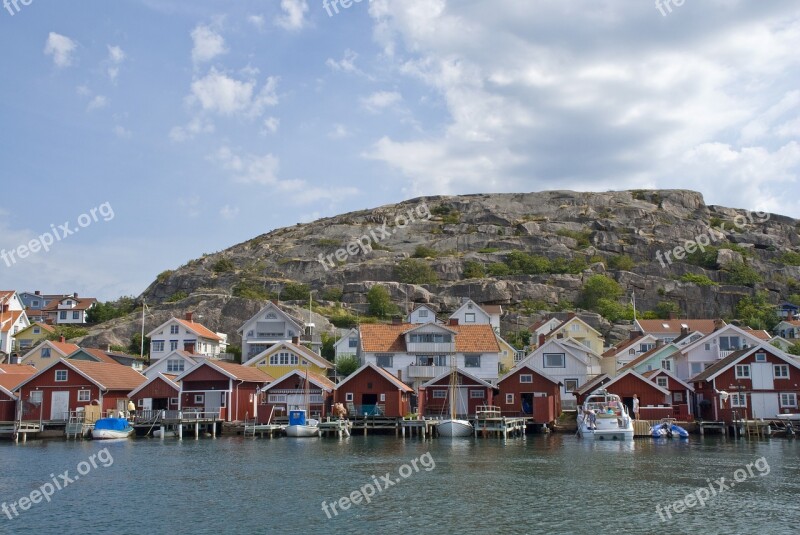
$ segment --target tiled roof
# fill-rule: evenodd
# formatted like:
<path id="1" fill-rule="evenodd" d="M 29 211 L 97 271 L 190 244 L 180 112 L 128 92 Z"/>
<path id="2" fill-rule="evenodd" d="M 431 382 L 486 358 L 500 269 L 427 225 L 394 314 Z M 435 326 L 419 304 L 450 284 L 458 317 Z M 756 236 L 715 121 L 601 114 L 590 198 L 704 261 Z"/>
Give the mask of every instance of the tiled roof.
<path id="1" fill-rule="evenodd" d="M 50 344 L 65 356 L 69 355 L 74 352 L 81 348 L 78 345 L 66 342 L 54 341 L 50 341 Z"/>
<path id="2" fill-rule="evenodd" d="M 95 362 L 72 360 L 67 360 L 68 364 L 79 370 L 85 375 L 89 377 L 109 390 L 119 390 L 130 391 L 138 386 L 146 380 L 145 376 L 127 366 L 122 366 L 117 363 Z"/>
<path id="3" fill-rule="evenodd" d="M 203 325 L 199 323 L 182 319 L 174 318 L 185 327 L 195 332 L 200 336 L 211 339 L 221 341 L 221 337 Z"/>
<path id="4" fill-rule="evenodd" d="M 403 323 L 401 324 L 366 324 L 360 326 L 362 348 L 365 352 L 376 353 L 406 352 L 405 340 L 403 333 L 409 330 L 423 325 Z M 480 325 L 449 325 L 445 328 L 456 331 L 455 340 L 455 352 L 466 353 L 499 352 L 500 350 L 492 325 L 484 324 Z"/>
<path id="5" fill-rule="evenodd" d="M 642 338 L 644 338 L 644 335 L 631 339 L 630 337 L 607 350 L 600 356 L 606 357 L 610 357 L 615 355 L 621 351 L 636 343 Z"/>
<path id="6" fill-rule="evenodd" d="M 111 364 L 115 364 L 120 365 L 117 361 L 107 355 L 104 351 L 100 349 L 90 348 L 83 348 L 84 352 L 99 359 L 99 361 Z"/>
<path id="7" fill-rule="evenodd" d="M 52 312 L 59 311 L 58 307 L 65 299 L 70 299 L 76 302 L 76 305 L 68 309 L 62 309 L 65 310 L 87 310 L 94 304 L 97 302 L 96 298 L 77 298 L 68 295 L 52 300 L 47 306 L 42 309 L 43 311 Z"/>
<path id="8" fill-rule="evenodd" d="M 274 378 L 265 372 L 257 368 L 219 360 L 207 361 L 208 363 L 218 367 L 240 380 L 251 382 L 269 382 L 274 380 Z"/>
<path id="9" fill-rule="evenodd" d="M 772 335 L 770 335 L 767 331 L 761 330 L 754 330 L 749 327 L 743 327 L 742 329 L 749 334 L 764 341 L 768 341 L 772 339 Z"/>
<path id="10" fill-rule="evenodd" d="M 27 380 L 29 377 L 28 375 L 18 374 L 0 374 L 0 387 L 4 388 L 10 392 L 14 391 L 18 385 Z"/>
<path id="11" fill-rule="evenodd" d="M 754 349 L 752 348 L 745 348 L 733 352 L 726 357 L 715 362 L 700 373 L 690 379 L 691 382 L 703 381 L 721 369 L 732 363 Z"/>
<path id="12" fill-rule="evenodd" d="M 619 369 L 618 373 L 626 371 L 635 367 L 642 363 L 651 357 L 655 353 L 664 349 L 664 346 L 659 346 L 652 349 L 642 354 Z"/>
<path id="13" fill-rule="evenodd" d="M 28 376 L 37 373 L 36 368 L 32 366 L 23 364 L 0 364 L 0 375 L 9 374 L 19 375 L 23 375 Z"/>
<path id="14" fill-rule="evenodd" d="M 2 324 L 0 324 L 0 332 L 8 332 L 16 323 L 21 315 L 24 314 L 24 311 L 18 311 L 10 311 L 3 313 L 2 318 Z"/>
<path id="15" fill-rule="evenodd" d="M 661 334 L 676 333 L 680 333 L 683 326 L 687 326 L 690 331 L 697 331 L 705 334 L 709 334 L 715 330 L 715 324 L 716 320 L 710 319 L 657 319 L 649 320 L 639 319 L 637 321 L 645 333 Z"/>
<path id="16" fill-rule="evenodd" d="M 390 382 L 397 388 L 406 392 L 413 392 L 414 390 L 396 377 L 382 368 L 368 362 L 338 384 L 336 388 L 340 388 L 351 379 L 362 373 L 366 369 L 370 368 L 378 373 Z"/>

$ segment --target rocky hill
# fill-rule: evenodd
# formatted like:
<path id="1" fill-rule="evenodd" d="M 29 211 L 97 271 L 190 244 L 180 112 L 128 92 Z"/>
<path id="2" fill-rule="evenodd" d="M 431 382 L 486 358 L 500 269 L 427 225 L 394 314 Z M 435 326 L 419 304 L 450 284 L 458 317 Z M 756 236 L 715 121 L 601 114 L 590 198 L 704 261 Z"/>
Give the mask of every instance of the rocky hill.
<path id="1" fill-rule="evenodd" d="M 232 343 L 239 343 L 234 331 L 269 298 L 276 298 L 291 282 L 309 285 L 316 299 L 335 299 L 356 310 L 366 311 L 366 291 L 377 282 L 385 285 L 400 308 L 429 302 L 442 311 L 451 310 L 467 295 L 478 303 L 501 304 L 509 311 L 531 303 L 560 311 L 579 302 L 586 278 L 602 272 L 619 282 L 628 297 L 635 292 L 638 311 L 651 310 L 665 302 L 676 304 L 681 315 L 706 317 L 731 315 L 740 298 L 764 289 L 773 303 L 794 293 L 800 276 L 798 221 L 792 218 L 704 204 L 700 193 L 682 190 L 639 190 L 598 193 L 559 191 L 518 194 L 489 194 L 425 197 L 276 230 L 162 273 L 141 295 L 154 310 L 153 321 L 191 309 L 206 316 L 205 324 L 229 334 Z M 130 316 L 93 330 L 88 340 L 106 344 L 129 339 L 137 320 Z M 687 239 L 703 246 L 684 258 Z M 422 269 L 426 265 L 435 272 L 435 278 Z M 415 255 L 419 260 L 402 262 Z"/>

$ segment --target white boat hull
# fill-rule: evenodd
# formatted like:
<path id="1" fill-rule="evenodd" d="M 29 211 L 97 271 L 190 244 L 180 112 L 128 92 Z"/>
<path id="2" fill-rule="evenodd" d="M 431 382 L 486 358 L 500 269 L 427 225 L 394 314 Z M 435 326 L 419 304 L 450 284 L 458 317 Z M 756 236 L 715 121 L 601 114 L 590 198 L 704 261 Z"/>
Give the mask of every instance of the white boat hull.
<path id="1" fill-rule="evenodd" d="M 131 436 L 134 432 L 134 428 L 129 428 L 131 429 L 121 431 L 104 429 L 102 430 L 92 430 L 92 439 L 95 440 L 118 439 L 127 438 Z"/>
<path id="2" fill-rule="evenodd" d="M 319 429 L 317 426 L 301 425 L 288 425 L 285 430 L 287 436 L 290 437 L 304 438 L 313 437 L 319 436 Z"/>
<path id="3" fill-rule="evenodd" d="M 622 441 L 633 440 L 634 436 L 634 432 L 633 428 L 628 429 L 610 430 L 595 430 L 579 428 L 579 433 L 582 438 L 596 440 Z"/>
<path id="4" fill-rule="evenodd" d="M 437 431 L 440 437 L 461 437 L 472 436 L 474 429 L 471 423 L 465 420 L 444 420 L 437 424 Z"/>

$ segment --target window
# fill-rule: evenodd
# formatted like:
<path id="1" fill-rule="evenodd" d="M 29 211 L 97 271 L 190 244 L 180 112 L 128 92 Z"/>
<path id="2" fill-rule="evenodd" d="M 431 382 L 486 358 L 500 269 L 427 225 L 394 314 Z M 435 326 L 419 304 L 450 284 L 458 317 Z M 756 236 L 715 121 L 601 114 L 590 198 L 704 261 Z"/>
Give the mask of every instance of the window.
<path id="1" fill-rule="evenodd" d="M 774 378 L 779 379 L 789 379 L 789 369 L 788 365 L 774 365 Z"/>
<path id="2" fill-rule="evenodd" d="M 41 391 L 31 391 L 30 393 L 29 402 L 33 404 L 37 404 L 37 405 L 42 403 L 43 396 L 43 392 Z"/>
<path id="3" fill-rule="evenodd" d="M 288 397 L 284 394 L 269 394 L 268 399 L 268 403 L 273 404 L 286 403 Z"/>
<path id="4" fill-rule="evenodd" d="M 645 344 L 640 344 L 640 352 L 643 353 L 647 352 L 651 350 L 655 347 L 655 344 L 649 343 L 643 343 Z"/>
<path id="5" fill-rule="evenodd" d="M 780 393 L 780 406 L 783 408 L 797 408 L 797 393 Z"/>
<path id="6" fill-rule="evenodd" d="M 419 317 L 422 318 L 427 318 L 428 316 L 428 310 L 426 309 L 420 309 L 419 312 Z"/>
<path id="7" fill-rule="evenodd" d="M 144 404 L 144 398 L 141 398 L 137 400 L 137 405 L 139 408 L 143 408 Z"/>
<path id="8" fill-rule="evenodd" d="M 755 361 L 758 362 L 766 362 L 767 360 L 767 358 L 766 353 L 756 353 L 755 356 Z"/>
<path id="9" fill-rule="evenodd" d="M 67 318 L 67 312 L 65 311 L 61 311 L 59 315 L 61 320 L 66 320 Z"/>
<path id="10" fill-rule="evenodd" d="M 79 320 L 80 318 L 80 312 L 78 311 L 73 311 L 73 315 L 72 316 L 73 320 Z"/>
<path id="11" fill-rule="evenodd" d="M 691 371 L 691 375 L 694 376 L 702 372 L 703 370 L 703 363 L 693 362 L 690 365 Z"/>
<path id="12" fill-rule="evenodd" d="M 183 372 L 185 368 L 185 361 L 181 359 L 169 359 L 167 362 L 167 373 L 179 372 Z"/>
<path id="13" fill-rule="evenodd" d="M 384 402 L 386 401 L 385 396 L 386 396 L 385 393 L 381 393 L 380 396 L 380 402 Z"/>
<path id="14" fill-rule="evenodd" d="M 476 321 L 476 314 L 474 313 L 465 313 L 465 323 L 475 323 Z"/>
<path id="15" fill-rule="evenodd" d="M 671 361 L 669 360 L 662 360 L 661 363 L 661 368 L 668 371 L 671 371 Z"/>
<path id="16" fill-rule="evenodd" d="M 159 340 L 157 341 L 155 340 L 151 342 L 152 351 L 155 352 L 163 352 L 164 350 L 164 341 Z"/>
<path id="17" fill-rule="evenodd" d="M 416 359 L 416 365 L 421 366 L 442 366 L 440 367 L 448 366 L 448 355 L 418 355 Z"/>
<path id="18" fill-rule="evenodd" d="M 742 347 L 740 338 L 737 336 L 721 336 L 719 339 L 719 346 L 721 351 L 732 351 L 741 349 Z"/>
<path id="19" fill-rule="evenodd" d="M 514 402 L 514 394 L 512 393 L 507 393 L 505 399 L 505 403 L 508 404 L 513 404 Z"/>
<path id="20" fill-rule="evenodd" d="M 174 351 L 178 349 L 178 340 L 171 340 L 170 343 L 170 351 Z"/>
<path id="21" fill-rule="evenodd" d="M 676 403 L 682 403 L 683 401 L 683 393 L 681 392 L 674 392 L 672 398 L 673 396 L 673 402 Z"/>
<path id="22" fill-rule="evenodd" d="M 578 389 L 579 385 L 579 380 L 577 379 L 565 379 L 564 382 L 565 393 L 571 393 Z"/>
<path id="23" fill-rule="evenodd" d="M 747 401 L 746 394 L 742 393 L 734 393 L 730 395 L 731 403 L 731 407 L 747 407 Z"/>
<path id="24" fill-rule="evenodd" d="M 177 325 L 171 325 L 170 328 L 170 334 L 179 334 L 179 326 Z"/>
<path id="25" fill-rule="evenodd" d="M 358 345 L 358 339 L 355 337 L 350 337 L 348 341 L 348 344 L 350 348 L 356 348 Z"/>
<path id="26" fill-rule="evenodd" d="M 288 352 L 280 352 L 270 356 L 270 365 L 297 365 L 299 361 L 298 356 Z"/>
<path id="27" fill-rule="evenodd" d="M 705 343 L 704 346 L 705 351 L 710 351 L 711 349 L 711 344 L 709 343 Z"/>
<path id="28" fill-rule="evenodd" d="M 376 366 L 383 368 L 393 368 L 393 355 L 376 355 Z"/>
<path id="29" fill-rule="evenodd" d="M 484 399 L 485 397 L 485 391 L 481 390 L 470 390 L 470 399 Z"/>
<path id="30" fill-rule="evenodd" d="M 574 323 L 570 326 L 570 330 L 573 332 L 579 332 L 580 330 L 580 326 L 578 323 Z"/>
<path id="31" fill-rule="evenodd" d="M 519 376 L 520 382 L 521 383 L 533 383 L 532 374 L 522 374 Z"/>
<path id="32" fill-rule="evenodd" d="M 169 401 L 170 405 L 175 406 L 179 405 L 178 404 L 178 398 L 170 398 Z"/>
<path id="33" fill-rule="evenodd" d="M 545 353 L 543 356 L 543 366 L 546 368 L 565 368 L 565 354 L 551 354 Z"/>
<path id="34" fill-rule="evenodd" d="M 195 394 L 194 399 L 194 404 L 204 404 L 204 394 Z"/>
<path id="35" fill-rule="evenodd" d="M 33 331 L 34 332 L 32 333 L 37 335 L 41 333 L 41 331 L 39 327 L 34 327 Z"/>
<path id="36" fill-rule="evenodd" d="M 352 402 L 354 398 L 354 394 L 351 392 L 349 392 L 345 394 L 345 401 L 348 402 Z"/>
<path id="37" fill-rule="evenodd" d="M 33 300 L 31 306 L 33 308 L 38 308 L 40 305 L 38 300 Z"/>
<path id="38" fill-rule="evenodd" d="M 409 339 L 411 343 L 451 343 L 452 339 L 451 334 L 447 333 L 411 333 Z"/>
<path id="39" fill-rule="evenodd" d="M 636 354 L 636 352 L 634 348 L 630 348 L 632 349 L 629 349 L 628 354 L 632 356 Z"/>
<path id="40" fill-rule="evenodd" d="M 55 373 L 55 381 L 58 382 L 66 382 L 68 379 L 68 370 L 56 370 Z"/>
<path id="41" fill-rule="evenodd" d="M 43 347 L 41 351 L 41 357 L 44 358 L 50 358 L 51 356 L 51 348 L 47 347 Z"/>
<path id="42" fill-rule="evenodd" d="M 90 390 L 79 390 L 78 392 L 78 396 L 77 398 L 78 402 L 89 402 L 91 401 L 90 394 Z"/>
<path id="43" fill-rule="evenodd" d="M 657 377 L 656 379 L 656 383 L 659 387 L 666 388 L 668 387 L 668 378 L 666 377 Z"/>
<path id="44" fill-rule="evenodd" d="M 481 355 L 465 355 L 465 368 L 481 368 Z"/>
<path id="45" fill-rule="evenodd" d="M 738 379 L 750 378 L 750 365 L 736 365 L 735 370 L 735 377 Z"/>
<path id="46" fill-rule="evenodd" d="M 447 396 L 447 392 L 448 391 L 439 389 L 440 390 L 434 390 L 432 393 L 432 398 L 435 399 L 445 399 Z"/>
<path id="47" fill-rule="evenodd" d="M 226 407 L 226 405 L 227 397 L 225 392 L 221 392 L 223 393 L 220 393 L 221 398 L 220 402 L 220 406 L 222 407 Z"/>

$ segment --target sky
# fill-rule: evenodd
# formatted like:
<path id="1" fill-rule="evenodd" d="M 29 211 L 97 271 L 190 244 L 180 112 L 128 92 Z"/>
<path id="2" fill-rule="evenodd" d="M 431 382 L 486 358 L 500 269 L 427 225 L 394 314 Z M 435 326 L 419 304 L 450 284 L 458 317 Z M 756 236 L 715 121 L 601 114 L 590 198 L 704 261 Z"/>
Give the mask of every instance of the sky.
<path id="1" fill-rule="evenodd" d="M 159 273 L 283 226 L 427 195 L 556 190 L 597 191 L 679 187 L 702 192 L 707 203 L 800 217 L 800 75 L 800 4 L 794 0 L 489 0 L 213 0 L 83 0 L 5 0 L 0 7 L 0 249 L 0 289 L 80 294 L 105 300 L 140 294 Z"/>

